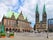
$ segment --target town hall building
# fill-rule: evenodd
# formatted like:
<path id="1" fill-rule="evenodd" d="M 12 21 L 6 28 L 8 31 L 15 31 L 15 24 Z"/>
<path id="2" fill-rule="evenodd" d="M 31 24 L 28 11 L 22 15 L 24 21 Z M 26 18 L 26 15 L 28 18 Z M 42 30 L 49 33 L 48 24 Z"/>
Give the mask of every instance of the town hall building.
<path id="1" fill-rule="evenodd" d="M 23 14 L 22 15 L 22 10 L 21 12 L 17 18 L 16 20 L 14 14 L 14 12 L 11 17 L 12 18 L 8 18 L 5 16 L 3 16 L 2 23 L 3 25 L 4 23 L 5 31 L 9 31 L 12 32 L 10 31 L 19 32 L 29 32 L 32 28 L 30 24 L 32 23 L 28 22 L 27 17 L 25 20 Z"/>

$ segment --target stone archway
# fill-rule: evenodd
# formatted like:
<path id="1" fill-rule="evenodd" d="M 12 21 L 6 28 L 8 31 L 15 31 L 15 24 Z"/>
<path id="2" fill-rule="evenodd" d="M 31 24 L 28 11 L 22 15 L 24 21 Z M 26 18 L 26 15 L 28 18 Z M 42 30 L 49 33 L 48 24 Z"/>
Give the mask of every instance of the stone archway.
<path id="1" fill-rule="evenodd" d="M 14 31 L 14 27 L 12 30 Z"/>
<path id="2" fill-rule="evenodd" d="M 13 27 L 12 31 L 14 32 L 15 30 Z"/>
<path id="3" fill-rule="evenodd" d="M 6 28 L 6 31 L 8 31 L 8 28 Z"/>
<path id="4" fill-rule="evenodd" d="M 24 28 L 23 31 L 24 33 Z"/>
<path id="5" fill-rule="evenodd" d="M 17 32 L 17 29 L 16 30 Z"/>
<path id="6" fill-rule="evenodd" d="M 17 32 L 17 29 L 15 29 L 15 32 Z"/>
<path id="7" fill-rule="evenodd" d="M 20 32 L 20 29 L 18 29 L 18 32 Z"/>
<path id="8" fill-rule="evenodd" d="M 11 28 L 9 28 L 10 33 L 11 32 Z"/>

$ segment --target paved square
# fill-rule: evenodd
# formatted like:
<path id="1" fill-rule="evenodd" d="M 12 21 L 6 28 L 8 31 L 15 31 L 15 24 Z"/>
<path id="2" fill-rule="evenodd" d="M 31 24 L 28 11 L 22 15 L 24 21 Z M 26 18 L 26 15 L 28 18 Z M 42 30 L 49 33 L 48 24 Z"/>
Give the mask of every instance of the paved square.
<path id="1" fill-rule="evenodd" d="M 15 34 L 14 38 L 6 38 L 8 37 L 4 38 L 0 38 L 0 40 L 53 40 L 53 33 L 48 33 L 48 37 L 50 38 L 47 38 L 47 33 L 15 33 Z"/>

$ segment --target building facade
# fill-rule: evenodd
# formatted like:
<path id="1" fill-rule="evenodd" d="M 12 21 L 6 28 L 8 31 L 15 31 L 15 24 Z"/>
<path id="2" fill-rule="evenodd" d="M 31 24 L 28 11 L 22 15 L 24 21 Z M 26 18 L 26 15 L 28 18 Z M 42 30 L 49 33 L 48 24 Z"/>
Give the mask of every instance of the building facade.
<path id="1" fill-rule="evenodd" d="M 52 19 L 48 19 L 48 31 L 53 32 L 53 17 Z"/>
<path id="2" fill-rule="evenodd" d="M 22 15 L 22 10 L 21 12 L 17 19 L 15 19 L 14 12 L 11 17 L 12 18 L 6 18 L 8 17 L 4 16 L 3 15 L 2 24 L 4 24 L 5 28 L 5 31 L 11 31 L 9 32 L 14 31 L 17 32 L 15 31 L 21 32 L 19 31 L 23 31 L 27 32 L 25 31 L 29 32 L 32 28 L 30 25 L 30 22 L 28 22 L 27 17 L 25 20 L 23 14 Z"/>
<path id="3" fill-rule="evenodd" d="M 38 5 L 36 5 L 36 16 L 35 14 L 36 17 L 35 21 L 36 23 L 34 27 L 34 29 L 41 32 L 41 31 L 45 31 L 46 30 L 47 22 L 47 15 L 45 9 L 45 4 L 43 8 L 42 20 L 43 21 L 39 21 L 39 16 L 40 18 L 38 10 Z"/>

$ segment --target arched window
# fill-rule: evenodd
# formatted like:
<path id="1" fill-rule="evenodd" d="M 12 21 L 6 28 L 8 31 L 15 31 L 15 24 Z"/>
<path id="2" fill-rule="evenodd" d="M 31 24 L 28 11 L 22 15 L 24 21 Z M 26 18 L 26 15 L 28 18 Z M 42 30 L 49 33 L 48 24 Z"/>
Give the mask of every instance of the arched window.
<path id="1" fill-rule="evenodd" d="M 9 30 L 11 33 L 11 28 Z"/>
<path id="2" fill-rule="evenodd" d="M 12 30 L 14 31 L 14 27 Z"/>
<path id="3" fill-rule="evenodd" d="M 20 29 L 18 29 L 18 32 L 20 32 Z"/>
<path id="4" fill-rule="evenodd" d="M 8 28 L 6 28 L 6 31 L 8 31 Z"/>
<path id="5" fill-rule="evenodd" d="M 18 29 L 15 29 L 15 33 L 17 30 Z"/>

